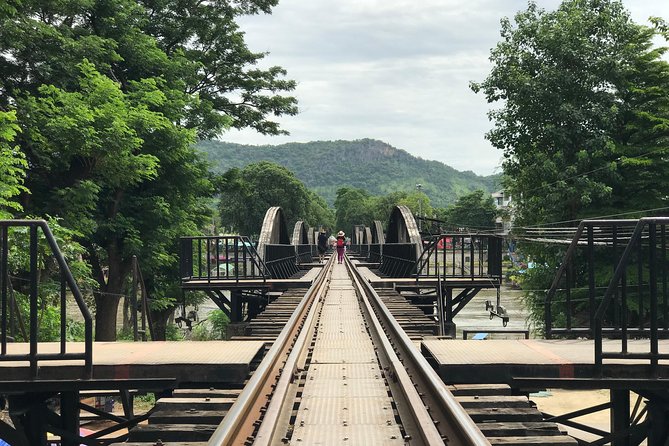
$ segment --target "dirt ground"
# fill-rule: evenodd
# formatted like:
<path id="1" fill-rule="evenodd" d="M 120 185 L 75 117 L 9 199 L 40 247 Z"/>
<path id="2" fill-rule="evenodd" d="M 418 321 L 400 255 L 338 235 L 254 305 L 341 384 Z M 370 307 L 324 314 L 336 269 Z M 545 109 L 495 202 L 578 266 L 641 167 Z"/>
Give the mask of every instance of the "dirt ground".
<path id="1" fill-rule="evenodd" d="M 604 390 L 584 391 L 553 389 L 549 389 L 548 391 L 530 395 L 530 399 L 535 403 L 540 411 L 553 415 L 561 415 L 589 407 L 604 403 L 609 402 L 609 390 Z M 574 419 L 574 421 L 594 427 L 608 432 L 610 426 L 609 413 L 608 409 Z M 571 435 L 586 440 L 596 440 L 598 437 L 571 427 L 561 425 L 562 429 L 567 431 Z M 637 398 L 636 394 L 630 393 L 630 407 L 633 408 Z"/>

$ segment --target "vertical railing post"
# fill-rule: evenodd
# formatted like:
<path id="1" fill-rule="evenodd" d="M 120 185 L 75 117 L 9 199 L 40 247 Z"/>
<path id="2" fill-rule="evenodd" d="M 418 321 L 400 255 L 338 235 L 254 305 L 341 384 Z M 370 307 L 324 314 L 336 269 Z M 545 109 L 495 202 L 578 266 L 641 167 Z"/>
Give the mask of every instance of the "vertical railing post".
<path id="1" fill-rule="evenodd" d="M 589 296 L 589 306 L 590 328 L 591 337 L 593 334 L 596 308 L 595 297 L 596 290 L 595 287 L 595 281 L 594 248 L 594 237 L 592 224 L 589 224 L 587 228 L 587 235 L 588 239 L 587 244 L 588 272 Z"/>
<path id="2" fill-rule="evenodd" d="M 189 277 L 189 278 L 193 276 L 193 270 L 192 266 L 193 258 L 193 253 L 192 246 L 193 240 L 190 238 L 181 238 L 180 268 L 180 274 L 181 278 Z"/>
<path id="3" fill-rule="evenodd" d="M 666 331 L 669 327 L 669 320 L 668 322 L 669 315 L 668 300 L 667 265 L 667 255 L 666 251 L 667 247 L 666 240 L 666 224 L 661 224 L 661 253 L 662 289 L 663 301 L 662 299 L 663 313 L 662 319 L 663 321 L 663 327 Z"/>
<path id="4" fill-rule="evenodd" d="M 64 276 L 64 272 L 60 271 L 60 353 L 65 355 L 66 351 L 66 287 L 66 280 Z"/>
<path id="5" fill-rule="evenodd" d="M 643 333 L 644 323 L 644 314 L 643 291 L 643 250 L 642 233 L 638 239 L 638 253 L 637 257 L 638 261 L 637 274 L 638 282 L 637 280 L 638 300 L 638 323 L 639 331 Z"/>
<path id="6" fill-rule="evenodd" d="M 4 225 L 0 227 L 0 297 L 2 308 L 2 312 L 1 327 L 2 331 L 0 335 L 0 354 L 5 355 L 7 354 L 7 339 L 8 317 L 8 290 L 9 286 L 8 267 L 8 227 Z"/>
<path id="7" fill-rule="evenodd" d="M 656 225 L 653 221 L 648 224 L 649 240 L 649 283 L 650 305 L 650 337 L 651 371 L 656 374 L 658 366 L 658 319 L 657 279 L 656 248 Z"/>
<path id="8" fill-rule="evenodd" d="M 137 314 L 137 308 L 138 274 L 138 262 L 137 258 L 134 254 L 132 257 L 132 289 L 130 297 L 131 300 L 130 305 L 131 321 L 133 333 L 133 339 L 136 343 L 139 339 L 138 327 Z"/>
<path id="9" fill-rule="evenodd" d="M 613 259 L 612 266 L 613 271 L 614 275 L 618 261 L 618 242 L 617 225 L 614 223 L 612 226 L 612 241 Z M 618 301 L 619 295 L 617 287 L 613 299 L 613 312 L 614 328 L 620 328 L 620 304 Z"/>
<path id="10" fill-rule="evenodd" d="M 566 310 L 566 327 L 569 332 L 572 328 L 572 314 L 573 310 L 571 298 L 571 287 L 573 279 L 573 260 L 569 259 L 569 263 L 567 267 L 565 272 L 566 276 L 565 280 L 566 282 L 565 288 Z"/>
<path id="11" fill-rule="evenodd" d="M 30 354 L 30 373 L 33 378 L 37 377 L 38 367 L 37 369 L 38 337 L 38 234 L 36 225 L 29 225 L 29 248 L 30 288 L 29 292 L 30 298 Z"/>
<path id="12" fill-rule="evenodd" d="M 601 376 L 603 369 L 603 344 L 602 323 L 601 319 L 596 319 L 594 329 L 594 343 L 595 349 L 594 354 L 595 360 L 594 369 L 596 375 Z"/>
<path id="13" fill-rule="evenodd" d="M 621 301 L 621 342 L 622 352 L 626 354 L 628 347 L 628 326 L 629 314 L 627 304 L 627 286 L 626 269 L 622 271 L 620 281 L 621 287 L 621 291 L 620 295 Z"/>

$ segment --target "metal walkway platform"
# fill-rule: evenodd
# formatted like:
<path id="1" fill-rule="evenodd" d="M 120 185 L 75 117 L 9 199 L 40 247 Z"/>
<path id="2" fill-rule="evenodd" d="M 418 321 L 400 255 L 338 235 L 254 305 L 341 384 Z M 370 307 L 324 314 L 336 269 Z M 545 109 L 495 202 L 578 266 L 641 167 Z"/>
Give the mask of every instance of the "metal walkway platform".
<path id="1" fill-rule="evenodd" d="M 178 383 L 219 383 L 240 384 L 248 377 L 252 363 L 264 348 L 264 341 L 219 341 L 201 342 L 187 341 L 171 342 L 94 342 L 93 353 L 93 379 L 118 379 L 167 378 L 176 379 Z M 65 380 L 84 379 L 84 367 L 73 364 L 73 361 L 40 361 L 39 378 L 49 380 Z M 11 362 L 0 362 L 0 375 L 3 381 L 31 379 L 28 362 Z M 29 347 L 28 343 L 9 343 L 8 348 L 10 354 L 27 354 Z M 54 353 L 59 351 L 60 343 L 38 343 L 39 353 Z M 68 351 L 83 351 L 84 347 L 83 343 L 68 343 Z"/>
<path id="2" fill-rule="evenodd" d="M 335 264 L 333 272 L 332 281 L 321 311 L 317 333 L 296 419 L 292 441 L 307 444 L 339 445 L 344 444 L 365 444 L 404 445 L 405 441 L 395 418 L 392 399 L 388 395 L 388 390 L 382 375 L 371 338 L 365 327 L 365 323 L 350 279 L 343 264 Z"/>
<path id="3" fill-rule="evenodd" d="M 300 274 L 300 277 L 284 279 L 264 279 L 260 278 L 250 279 L 218 279 L 213 277 L 209 279 L 197 279 L 183 280 L 181 286 L 185 290 L 205 290 L 218 289 L 222 290 L 249 289 L 259 289 L 280 290 L 296 288 L 309 288 L 320 270 L 320 266 L 316 266 L 307 271 L 306 274 Z"/>
<path id="4" fill-rule="evenodd" d="M 424 354 L 434 359 L 441 377 L 446 383 L 511 383 L 513 378 L 535 377 L 539 383 L 541 378 L 577 378 L 594 376 L 594 341 L 590 340 L 452 340 L 424 340 L 421 347 Z M 647 379 L 648 361 L 611 359 L 605 363 L 606 378 Z M 638 352 L 648 348 L 648 340 L 630 340 L 628 347 L 630 352 Z M 660 361 L 661 375 L 657 378 L 669 378 L 669 361 Z M 669 353 L 669 340 L 660 340 L 660 352 Z M 604 341 L 604 351 L 609 346 L 617 345 L 615 340 Z"/>

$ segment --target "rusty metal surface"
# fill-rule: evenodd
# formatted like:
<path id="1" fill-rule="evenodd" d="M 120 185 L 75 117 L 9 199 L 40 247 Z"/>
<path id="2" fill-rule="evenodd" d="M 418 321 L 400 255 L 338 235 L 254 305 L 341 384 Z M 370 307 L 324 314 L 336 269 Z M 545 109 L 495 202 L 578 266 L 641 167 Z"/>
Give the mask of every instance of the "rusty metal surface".
<path id="1" fill-rule="evenodd" d="M 195 382 L 199 381 L 242 382 L 250 370 L 250 363 L 264 346 L 264 341 L 221 341 L 199 342 L 184 341 L 174 342 L 159 342 L 96 342 L 93 347 L 93 377 L 99 379 L 168 378 L 175 378 L 181 381 Z M 77 377 L 77 370 L 83 367 L 83 360 L 80 367 L 63 361 L 45 361 L 40 365 L 39 376 L 46 379 L 73 379 Z M 0 362 L 0 375 L 7 380 L 28 378 L 29 368 L 26 363 L 10 362 Z M 38 350 L 43 353 L 58 352 L 59 343 L 38 343 Z M 15 353 L 27 352 L 30 345 L 23 343 L 13 343 L 8 346 Z M 68 343 L 68 350 L 73 351 L 83 351 L 84 347 L 83 343 Z"/>
<path id="2" fill-rule="evenodd" d="M 544 340 L 534 339 L 532 340 L 488 340 L 484 341 L 462 340 L 425 340 L 422 344 L 439 363 L 445 365 L 452 364 L 478 365 L 493 364 L 499 365 L 508 364 L 533 364 L 562 365 L 579 364 L 588 365 L 594 363 L 594 340 Z M 641 340 L 630 340 L 628 346 L 630 352 L 641 351 L 647 348 L 647 341 Z M 612 360 L 608 362 L 619 364 L 643 364 L 642 360 Z M 669 340 L 661 340 L 660 345 L 660 352 L 669 353 Z M 604 341 L 605 349 L 608 344 L 615 345 L 616 340 Z M 669 361 L 659 361 L 667 367 Z"/>

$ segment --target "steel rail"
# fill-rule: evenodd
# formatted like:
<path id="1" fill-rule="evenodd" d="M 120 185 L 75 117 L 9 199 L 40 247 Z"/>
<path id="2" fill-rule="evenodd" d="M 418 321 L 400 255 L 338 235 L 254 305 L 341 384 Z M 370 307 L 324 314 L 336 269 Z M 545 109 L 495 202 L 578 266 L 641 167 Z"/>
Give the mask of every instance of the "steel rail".
<path id="1" fill-rule="evenodd" d="M 387 335 L 392 339 L 394 350 L 402 361 L 400 369 L 406 371 L 413 382 L 413 386 L 421 397 L 417 404 L 430 412 L 430 425 L 435 426 L 441 436 L 438 443 L 430 441 L 426 444 L 449 444 L 461 446 L 491 446 L 489 442 L 471 418 L 448 390 L 440 378 L 427 361 L 417 349 L 387 308 L 371 285 L 366 281 L 348 258 L 346 258 L 347 265 L 352 272 L 356 282 L 360 284 L 381 322 Z"/>
<path id="2" fill-rule="evenodd" d="M 384 354 L 385 358 L 379 358 L 391 370 L 390 375 L 399 385 L 399 392 L 391 392 L 400 413 L 400 417 L 407 432 L 418 432 L 424 444 L 429 445 L 436 445 L 445 443 L 443 439 L 412 381 L 405 367 L 396 353 L 390 340 L 385 332 L 359 279 L 353 271 L 354 268 L 349 260 L 346 264 L 365 311 L 369 329 L 373 331 L 373 335 L 377 340 L 378 355 Z M 409 425 L 409 421 L 402 417 L 402 413 L 408 413 L 413 424 Z"/>
<path id="3" fill-rule="evenodd" d="M 330 274 L 333 266 L 335 256 L 331 256 L 322 273 L 326 278 L 319 285 L 314 298 L 315 302 L 311 305 L 300 332 L 288 356 L 277 384 L 253 443 L 254 446 L 267 446 L 278 443 L 278 439 L 274 438 L 277 433 L 276 429 L 279 425 L 279 420 L 290 392 L 291 385 L 298 371 L 298 364 L 301 358 L 309 344 L 309 336 L 313 329 L 314 322 L 319 309 L 321 300 L 328 287 Z"/>
<path id="4" fill-rule="evenodd" d="M 247 444 L 256 429 L 258 424 L 266 411 L 266 407 L 282 374 L 286 361 L 298 338 L 299 334 L 311 307 L 319 293 L 326 278 L 329 269 L 333 263 L 334 256 L 331 256 L 330 261 L 317 277 L 294 312 L 241 393 L 208 441 L 207 446 L 240 445 Z"/>

